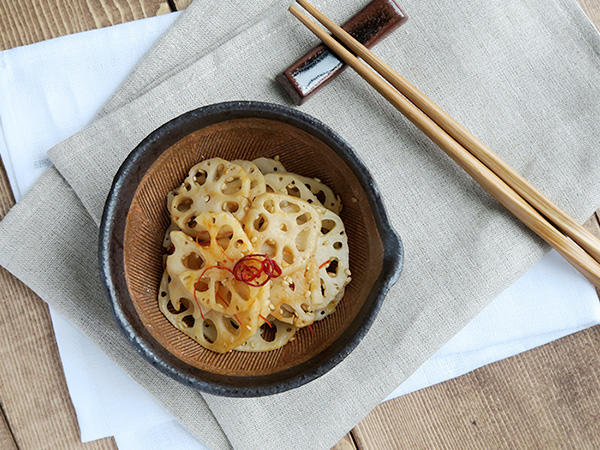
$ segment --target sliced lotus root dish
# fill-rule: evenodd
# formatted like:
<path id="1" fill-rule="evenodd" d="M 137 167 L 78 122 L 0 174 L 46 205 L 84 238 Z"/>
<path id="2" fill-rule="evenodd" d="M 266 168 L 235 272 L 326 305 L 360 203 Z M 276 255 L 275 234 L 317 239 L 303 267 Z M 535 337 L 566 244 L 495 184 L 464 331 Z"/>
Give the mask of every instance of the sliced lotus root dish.
<path id="1" fill-rule="evenodd" d="M 243 168 L 246 173 L 250 179 L 250 191 L 249 198 L 251 202 L 258 196 L 266 192 L 266 188 L 264 175 L 258 167 L 253 162 L 244 160 L 234 160 L 233 163 L 238 165 Z"/>
<path id="2" fill-rule="evenodd" d="M 277 159 L 268 158 L 260 157 L 252 161 L 259 169 L 263 174 L 266 174 L 275 172 L 279 173 L 280 172 L 286 172 L 286 170 L 282 163 Z"/>
<path id="3" fill-rule="evenodd" d="M 181 231 L 175 231 L 171 233 L 171 240 L 175 249 L 167 259 L 166 268 L 173 282 L 178 282 L 188 291 L 192 298 L 200 304 L 216 311 L 231 314 L 247 310 L 257 299 L 262 303 L 267 303 L 269 296 L 269 286 L 254 287 L 235 279 L 232 273 L 235 261 L 250 253 L 252 248 L 239 223 L 231 222 L 237 229 L 233 232 L 227 245 L 223 248 L 222 243 L 226 238 L 219 240 L 220 232 L 224 229 L 233 227 L 225 224 L 229 221 L 236 221 L 231 216 L 221 213 L 206 214 L 202 218 L 209 231 L 210 237 L 208 241 L 199 243 L 200 234 L 195 241 Z"/>
<path id="4" fill-rule="evenodd" d="M 198 225 L 198 217 L 205 213 L 216 212 L 230 212 L 237 220 L 242 220 L 250 203 L 250 191 L 251 181 L 250 177 L 241 166 L 218 158 L 213 158 L 200 163 L 191 168 L 188 176 L 167 205 L 173 222 L 177 224 L 185 233 L 194 237 L 202 230 Z"/>
<path id="5" fill-rule="evenodd" d="M 292 324 L 298 327 L 303 327 L 309 325 L 315 321 L 315 309 L 325 306 L 320 288 L 319 270 L 315 259 L 311 258 L 307 264 L 295 272 L 278 278 L 273 280 L 273 284 L 271 288 L 271 315 L 272 315 L 283 322 Z"/>
<path id="6" fill-rule="evenodd" d="M 325 211 L 321 217 L 321 227 L 315 253 L 315 258 L 319 264 L 319 270 L 320 286 L 325 305 L 329 304 L 347 284 L 351 281 L 349 265 L 349 252 L 348 241 L 344 225 L 340 217 L 336 214 L 330 211 Z"/>
<path id="7" fill-rule="evenodd" d="M 221 353 L 232 351 L 261 352 L 276 350 L 296 338 L 296 331 L 332 314 L 343 297 L 346 285 L 350 282 L 348 242 L 343 223 L 337 213 L 341 210 L 341 200 L 325 185 L 318 180 L 287 172 L 278 159 L 261 158 L 251 161 L 237 160 L 230 163 L 218 157 L 200 162 L 191 168 L 181 187 L 169 193 L 166 200 L 171 220 L 163 241 L 166 253 L 164 261 L 165 271 L 159 289 L 158 304 L 161 311 L 173 326 L 209 350 Z"/>
<path id="8" fill-rule="evenodd" d="M 260 302 L 256 301 L 252 304 L 251 308 L 246 311 L 231 315 L 208 309 L 201 309 L 194 300 L 190 299 L 186 289 L 178 283 L 169 282 L 169 276 L 166 271 L 163 276 L 159 290 L 159 309 L 175 327 L 208 349 L 220 353 L 224 353 L 232 350 L 241 345 L 258 332 L 260 326 L 264 323 L 262 312 Z"/>
<path id="9" fill-rule="evenodd" d="M 265 254 L 277 262 L 280 266 L 284 275 L 295 271 L 305 264 L 315 251 L 321 223 L 320 214 L 306 201 L 294 197 L 271 193 L 267 193 L 255 199 L 243 222 L 244 229 L 258 253 Z"/>

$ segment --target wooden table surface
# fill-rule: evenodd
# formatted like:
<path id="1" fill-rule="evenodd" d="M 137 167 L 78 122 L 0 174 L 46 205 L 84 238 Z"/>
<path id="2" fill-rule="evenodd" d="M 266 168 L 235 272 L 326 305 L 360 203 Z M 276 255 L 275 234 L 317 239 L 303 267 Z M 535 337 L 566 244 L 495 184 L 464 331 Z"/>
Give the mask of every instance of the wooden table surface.
<path id="1" fill-rule="evenodd" d="M 438 448 L 600 448 L 600 325 L 530 351 L 484 367 L 458 378 L 382 404 L 372 412 L 335 446 L 340 449 Z M 81 444 L 75 413 L 69 397 L 46 304 L 15 278 L 0 267 L 0 449 L 117 449 L 114 440 L 110 438 Z M 50 2 L 43 0 L 18 0 L 0 3 L 0 50 L 28 44 L 59 36 L 166 13 L 186 7 L 190 0 L 58 0 Z M 0 219 L 14 203 L 4 168 L 0 166 Z M 580 4 L 595 24 L 600 29 L 600 0 L 580 0 Z M 599 236 L 598 212 L 586 223 Z"/>

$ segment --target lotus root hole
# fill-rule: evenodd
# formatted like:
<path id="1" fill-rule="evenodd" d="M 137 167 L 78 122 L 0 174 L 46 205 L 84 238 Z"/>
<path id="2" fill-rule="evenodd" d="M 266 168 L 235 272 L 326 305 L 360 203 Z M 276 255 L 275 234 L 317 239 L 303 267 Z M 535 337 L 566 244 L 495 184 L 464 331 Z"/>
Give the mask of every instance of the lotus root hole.
<path id="1" fill-rule="evenodd" d="M 237 322 L 237 321 L 230 319 L 229 322 L 229 324 L 233 330 L 239 330 L 240 325 Z"/>
<path id="2" fill-rule="evenodd" d="M 235 281 L 235 290 L 238 295 L 245 301 L 249 301 L 251 297 L 250 288 L 247 284 L 243 283 L 244 282 Z"/>
<path id="3" fill-rule="evenodd" d="M 286 188 L 288 196 L 289 195 L 294 197 L 301 198 L 301 194 L 299 189 L 295 186 L 290 184 Z"/>
<path id="4" fill-rule="evenodd" d="M 225 167 L 223 164 L 219 164 L 217 167 L 216 171 L 215 169 L 213 180 L 215 181 L 218 181 L 223 175 L 225 171 Z"/>
<path id="5" fill-rule="evenodd" d="M 322 221 L 321 230 L 321 235 L 325 235 L 331 231 L 335 226 L 335 222 L 333 220 L 329 219 L 325 219 Z"/>
<path id="6" fill-rule="evenodd" d="M 287 246 L 285 246 L 282 251 L 282 257 L 283 261 L 291 265 L 294 261 L 294 255 L 291 249 Z"/>
<path id="7" fill-rule="evenodd" d="M 238 211 L 239 209 L 239 203 L 235 202 L 225 202 L 222 207 L 222 208 L 224 212 L 234 213 Z"/>
<path id="8" fill-rule="evenodd" d="M 275 340 L 277 332 L 275 328 L 273 328 L 269 327 L 265 322 L 260 328 L 260 336 L 263 340 L 267 342 L 271 342 Z"/>
<path id="9" fill-rule="evenodd" d="M 188 197 L 183 197 L 179 202 L 177 206 L 177 210 L 180 212 L 187 212 L 191 207 L 193 203 L 193 199 Z"/>
<path id="10" fill-rule="evenodd" d="M 324 205 L 325 203 L 326 197 L 325 193 L 321 190 L 319 192 L 315 194 L 315 195 L 320 202 Z"/>
<path id="11" fill-rule="evenodd" d="M 191 270 L 198 270 L 202 269 L 205 265 L 205 261 L 202 256 L 193 252 L 188 254 L 182 258 L 182 264 L 187 268 Z"/>
<path id="12" fill-rule="evenodd" d="M 305 251 L 308 246 L 309 242 L 310 231 L 309 229 L 305 229 L 298 233 L 295 239 L 295 245 L 298 251 L 303 252 Z"/>
<path id="13" fill-rule="evenodd" d="M 337 250 L 341 249 L 343 246 L 342 242 L 338 242 L 340 241 L 333 243 L 333 248 Z"/>
<path id="14" fill-rule="evenodd" d="M 192 229 L 196 227 L 197 226 L 196 217 L 197 216 L 193 216 L 187 223 L 186 226 Z"/>
<path id="15" fill-rule="evenodd" d="M 264 204 L 264 208 L 271 214 L 273 214 L 275 211 L 275 204 L 273 200 L 269 199 Z"/>
<path id="16" fill-rule="evenodd" d="M 207 179 L 207 175 L 206 171 L 202 170 L 198 170 L 200 171 L 197 171 L 193 178 L 194 183 L 199 186 L 200 186 L 204 185 Z M 188 190 L 187 186 L 186 188 L 188 191 L 192 189 L 190 185 Z"/>
<path id="17" fill-rule="evenodd" d="M 292 213 L 296 213 L 300 212 L 300 208 L 297 204 L 289 202 L 286 200 L 282 200 L 279 205 L 280 209 L 285 212 Z"/>
<path id="18" fill-rule="evenodd" d="M 210 245 L 211 238 L 210 234 L 206 228 L 202 227 L 197 231 L 199 232 L 196 240 L 199 245 L 203 247 L 211 246 Z"/>
<path id="19" fill-rule="evenodd" d="M 332 259 L 332 260 L 328 266 L 326 267 L 326 271 L 332 278 L 337 276 L 338 266 L 338 262 L 336 259 Z"/>
<path id="20" fill-rule="evenodd" d="M 270 257 L 274 257 L 277 249 L 274 241 L 266 241 L 262 244 L 261 249 L 261 253 L 266 255 Z"/>
<path id="21" fill-rule="evenodd" d="M 291 318 L 295 316 L 295 312 L 292 307 L 284 303 L 280 307 L 280 313 L 283 317 L 287 319 Z"/>
<path id="22" fill-rule="evenodd" d="M 209 280 L 206 278 L 202 278 L 197 281 L 195 285 L 195 290 L 199 292 L 207 292 L 210 288 L 209 284 Z"/>
<path id="23" fill-rule="evenodd" d="M 176 309 L 170 300 L 168 301 L 167 306 L 167 310 L 172 314 L 178 314 L 186 311 L 188 308 L 184 302 L 185 299 L 181 298 L 180 301 L 180 305 L 179 309 Z"/>
<path id="24" fill-rule="evenodd" d="M 285 223 L 281 223 L 280 227 L 281 231 L 286 232 L 288 231 L 288 228 L 286 224 Z"/>
<path id="25" fill-rule="evenodd" d="M 220 282 L 218 282 L 217 285 L 217 291 L 216 295 L 218 304 L 219 303 L 223 303 L 225 307 L 232 303 L 231 302 L 232 294 L 230 290 Z"/>
<path id="26" fill-rule="evenodd" d="M 217 331 L 216 327 L 213 322 L 209 319 L 207 319 L 204 323 L 204 327 L 202 327 L 203 335 L 206 340 L 210 343 L 214 343 L 216 341 L 218 332 Z"/>
<path id="27" fill-rule="evenodd" d="M 296 223 L 299 225 L 303 225 L 307 223 L 311 218 L 311 215 L 308 213 L 304 213 L 296 217 Z"/>
<path id="28" fill-rule="evenodd" d="M 233 236 L 233 228 L 229 225 L 223 225 L 219 230 L 216 238 L 217 242 L 222 249 L 226 250 L 229 246 Z"/>
<path id="29" fill-rule="evenodd" d="M 190 328 L 194 327 L 195 324 L 195 320 L 193 316 L 191 315 L 186 315 L 182 320 L 183 324 L 187 327 Z"/>
<path id="30" fill-rule="evenodd" d="M 268 222 L 266 218 L 263 214 L 259 214 L 259 216 L 255 219 L 253 223 L 253 227 L 258 231 L 265 231 L 268 225 Z"/>
<path id="31" fill-rule="evenodd" d="M 224 195 L 234 195 L 238 193 L 242 188 L 242 181 L 240 177 L 229 177 L 222 186 L 221 190 Z"/>

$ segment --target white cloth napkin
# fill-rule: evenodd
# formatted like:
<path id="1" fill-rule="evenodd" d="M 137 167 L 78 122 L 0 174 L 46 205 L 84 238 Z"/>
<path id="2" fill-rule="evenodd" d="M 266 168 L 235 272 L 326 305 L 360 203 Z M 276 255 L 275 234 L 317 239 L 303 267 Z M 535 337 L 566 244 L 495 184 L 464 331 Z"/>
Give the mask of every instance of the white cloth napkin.
<path id="1" fill-rule="evenodd" d="M 177 13 L 78 34 L 0 52 L 0 139 L 0 153 L 17 201 L 47 168 L 46 150 L 84 127 L 94 116 L 143 55 L 174 20 Z M 463 374 L 487 364 L 535 347 L 596 324 L 600 324 L 600 306 L 594 287 L 554 252 L 550 253 L 495 300 L 393 393 L 390 399 Z M 53 312 L 53 322 L 69 390 L 76 410 L 83 442 L 114 435 L 120 449 L 205 448 L 100 351 L 80 331 Z"/>

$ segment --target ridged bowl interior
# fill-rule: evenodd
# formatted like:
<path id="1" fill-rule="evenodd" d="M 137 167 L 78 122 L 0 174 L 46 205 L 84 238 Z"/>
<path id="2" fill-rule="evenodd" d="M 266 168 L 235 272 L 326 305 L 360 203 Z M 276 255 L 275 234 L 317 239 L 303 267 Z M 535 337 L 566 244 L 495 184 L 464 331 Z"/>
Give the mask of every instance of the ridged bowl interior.
<path id="1" fill-rule="evenodd" d="M 312 129 L 323 125 L 304 115 L 291 110 L 291 117 L 279 115 L 277 109 L 288 110 L 274 105 L 263 105 L 257 111 L 245 109 L 235 112 L 229 108 L 183 116 L 167 124 L 144 141 L 132 155 L 139 154 L 122 167 L 111 192 L 113 205 L 109 196 L 103 222 L 113 222 L 105 241 L 109 256 L 104 255 L 101 241 L 100 256 L 106 260 L 105 278 L 118 321 L 125 333 L 143 355 L 158 367 L 181 381 L 206 391 L 224 395 L 244 396 L 269 394 L 300 385 L 318 376 L 341 360 L 358 342 L 372 321 L 387 287 L 399 274 L 401 247 L 395 233 L 386 227 L 385 213 L 373 185 L 365 184 L 370 178 L 364 167 L 349 164 L 347 148 L 340 149 L 337 135 L 328 136 L 329 129 Z M 170 220 L 166 206 L 167 193 L 180 185 L 191 167 L 202 160 L 214 157 L 251 160 L 261 156 L 279 158 L 288 171 L 319 178 L 342 197 L 342 215 L 348 238 L 352 279 L 335 313 L 312 325 L 313 332 L 306 328 L 299 330 L 294 340 L 278 350 L 260 353 L 235 352 L 220 354 L 207 350 L 175 328 L 160 312 L 157 301 L 165 251 L 161 244 Z M 397 257 L 384 246 L 385 239 L 392 239 Z"/>

